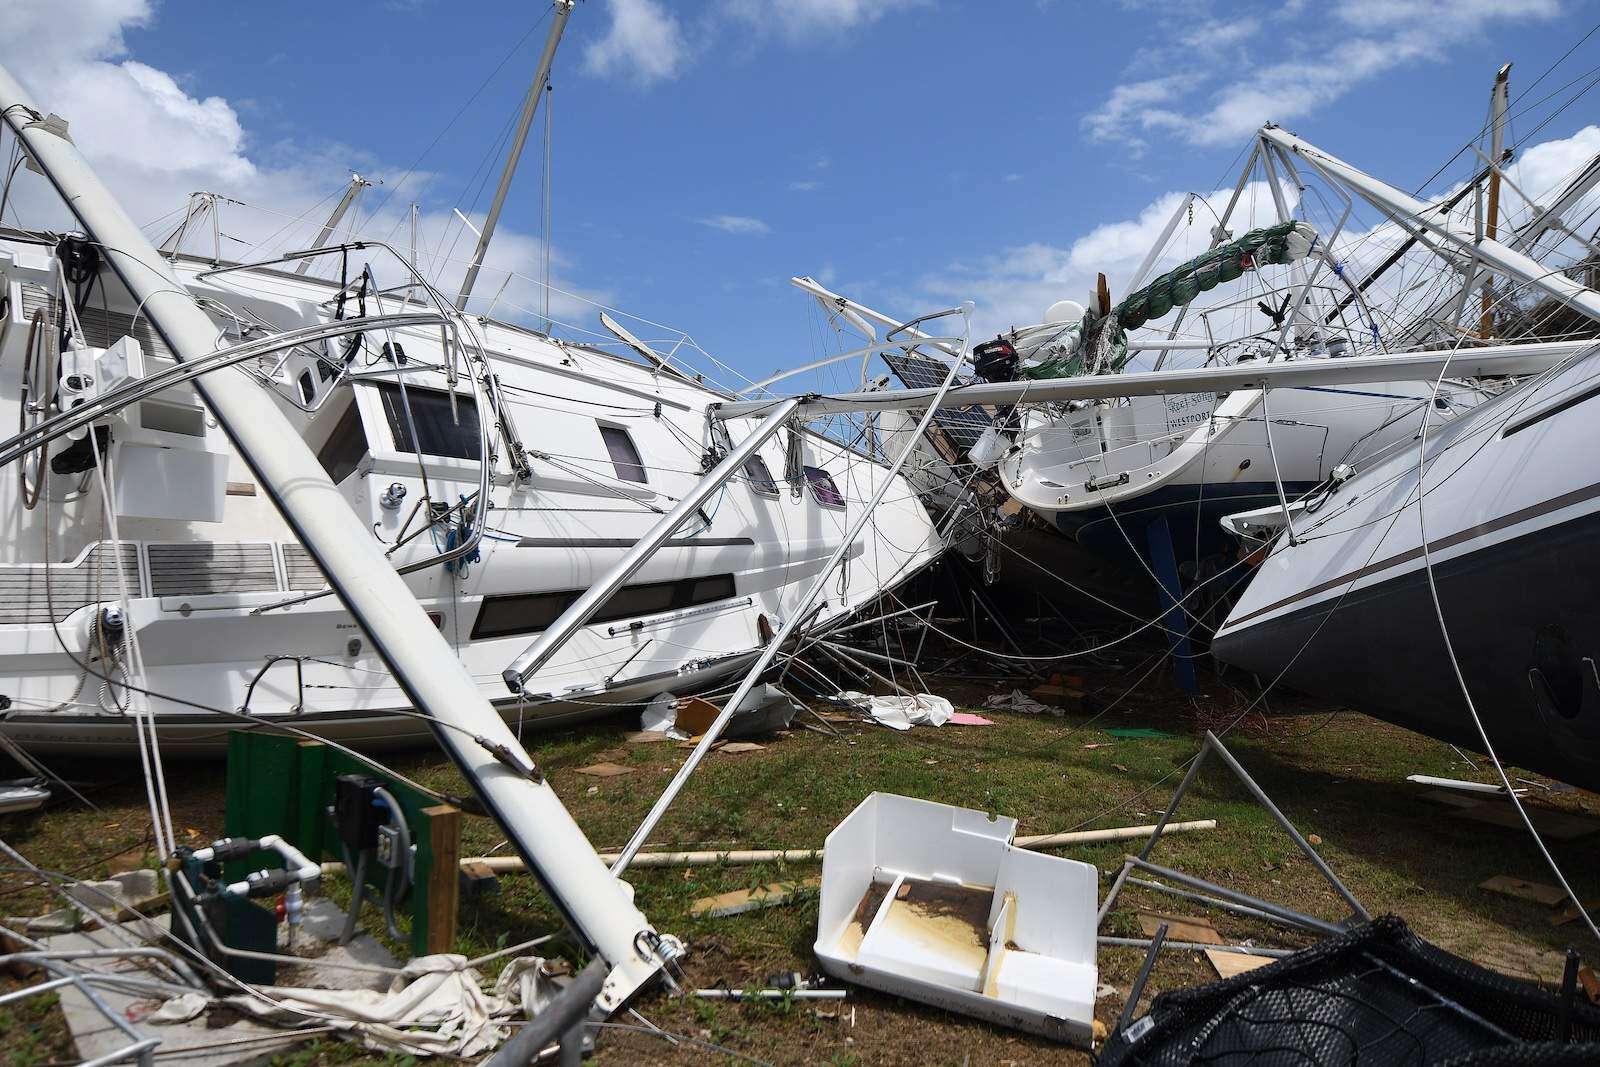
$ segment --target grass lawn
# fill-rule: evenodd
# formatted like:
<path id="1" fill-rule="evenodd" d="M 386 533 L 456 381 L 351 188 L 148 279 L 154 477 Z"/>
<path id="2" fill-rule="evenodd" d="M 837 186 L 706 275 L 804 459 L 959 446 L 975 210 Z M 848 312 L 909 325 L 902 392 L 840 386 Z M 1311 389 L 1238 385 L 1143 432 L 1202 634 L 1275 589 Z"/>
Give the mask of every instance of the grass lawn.
<path id="1" fill-rule="evenodd" d="M 903 734 L 866 724 L 842 725 L 840 738 L 795 729 L 759 752 L 711 755 L 662 825 L 653 847 L 813 848 L 866 795 L 878 789 L 1015 816 L 1024 834 L 1153 822 L 1198 745 L 1198 722 L 1226 721 L 1239 696 L 1220 684 L 1194 704 L 1153 680 L 1098 720 L 991 712 L 993 727 L 918 728 Z M 1557 980 L 1566 943 L 1587 951 L 1578 924 L 1553 927 L 1550 909 L 1475 888 L 1493 874 L 1551 882 L 1524 833 L 1462 818 L 1403 779 L 1412 772 L 1484 780 L 1449 746 L 1362 716 L 1294 703 L 1229 735 L 1228 746 L 1303 833 L 1318 835 L 1318 849 L 1373 914 L 1396 913 L 1436 944 L 1499 969 Z M 854 990 L 846 1001 L 737 1004 L 648 994 L 635 1007 L 667 1031 L 707 1039 L 765 1062 L 835 1064 L 1088 1063 L 1087 1054 L 870 992 Z M 632 870 L 638 903 L 655 925 L 688 943 L 687 976 L 694 986 L 757 984 L 774 972 L 814 969 L 815 898 L 719 920 L 690 918 L 695 898 L 819 873 L 817 864 Z M 1162 841 L 1154 860 L 1327 918 L 1343 918 L 1341 902 L 1266 813 L 1218 762 L 1209 762 L 1178 818 L 1215 818 L 1219 829 Z M 530 747 L 595 845 L 622 845 L 687 753 L 669 743 L 624 744 L 628 719 L 614 719 L 582 728 L 531 736 Z M 0 836 L 42 866 L 90 877 L 149 862 L 143 792 L 135 763 L 75 767 L 74 778 L 116 780 L 91 794 L 103 811 L 66 808 L 0 819 Z M 472 957 L 560 927 L 531 877 L 507 875 L 499 895 L 463 909 L 458 949 Z M 0 1009 L 0 1064 L 30 1067 L 73 1060 L 58 1014 L 46 1003 Z M 205 843 L 222 831 L 223 767 L 200 763 L 168 771 L 175 818 L 191 844 Z M 615 1028 L 603 1033 L 595 1063 L 715 1063 L 707 1049 Z M 1101 980 L 1117 989 L 1099 1002 L 1099 1017 L 1113 1025 L 1143 955 L 1141 950 L 1104 948 L 1100 955 Z M 1600 869 L 1592 861 L 1595 838 L 1548 842 L 1581 894 L 1600 897 Z M 1216 978 L 1205 957 L 1172 951 L 1157 965 L 1146 995 Z M 1103 932 L 1139 936 L 1136 907 L 1197 915 L 1198 905 L 1131 889 Z M 1282 930 L 1212 911 L 1223 937 L 1289 947 L 1309 942 Z M 45 893 L 9 871 L 0 877 L 0 913 L 23 916 L 47 909 Z M 394 756 L 392 764 L 429 785 L 462 791 L 455 769 L 435 754 Z M 280 1062 L 299 1064 L 382 1062 L 356 1045 L 319 1040 Z M 1133 842 L 1057 851 L 1100 868 L 1103 893 Z M 491 853 L 502 841 L 491 820 L 469 819 L 463 854 Z M 999 687 L 946 678 L 933 687 L 969 709 Z M 1588 793 L 1546 794 L 1532 802 L 1600 814 L 1600 799 Z M 628 765 L 634 773 L 604 780 L 583 776 L 576 769 L 601 761 Z M 1127 682 L 1108 671 L 1087 681 L 1108 700 Z M 1167 735 L 1118 739 L 1104 727 L 1153 726 Z"/>

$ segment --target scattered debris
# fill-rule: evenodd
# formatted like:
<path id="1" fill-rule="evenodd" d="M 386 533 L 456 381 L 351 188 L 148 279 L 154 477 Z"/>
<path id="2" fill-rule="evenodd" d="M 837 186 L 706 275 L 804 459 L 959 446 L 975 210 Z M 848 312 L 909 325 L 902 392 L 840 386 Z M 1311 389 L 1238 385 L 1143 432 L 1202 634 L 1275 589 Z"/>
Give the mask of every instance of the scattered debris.
<path id="1" fill-rule="evenodd" d="M 994 724 L 993 720 L 977 714 L 966 712 L 956 712 L 950 716 L 948 723 L 952 725 L 973 726 L 988 726 Z"/>
<path id="2" fill-rule="evenodd" d="M 630 744 L 640 744 L 660 742 L 672 739 L 668 732 L 657 730 L 642 730 L 640 731 L 625 733 L 624 740 Z"/>
<path id="3" fill-rule="evenodd" d="M 1147 936 L 1153 936 L 1162 924 L 1168 925 L 1168 935 L 1175 941 L 1221 945 L 1225 943 L 1210 921 L 1206 918 L 1162 914 L 1140 910 L 1138 917 L 1139 926 Z"/>
<path id="4" fill-rule="evenodd" d="M 1242 953 L 1211 950 L 1205 950 L 1204 954 L 1221 978 L 1225 979 L 1275 962 L 1273 958 Z"/>
<path id="5" fill-rule="evenodd" d="M 1531 901 L 1553 907 L 1566 900 L 1566 893 L 1558 887 L 1540 883 L 1527 881 L 1504 875 L 1496 875 L 1479 884 L 1478 888 L 1513 898 Z"/>
<path id="6" fill-rule="evenodd" d="M 715 704 L 699 697 L 679 698 L 670 693 L 662 693 L 652 700 L 641 714 L 641 734 L 661 734 L 676 741 L 698 737 L 709 731 L 723 710 Z M 738 707 L 722 733 L 723 739 L 768 735 L 789 727 L 795 714 L 804 709 L 803 705 L 779 685 L 764 684 L 754 688 Z"/>
<path id="7" fill-rule="evenodd" d="M 905 731 L 915 725 L 942 726 L 954 713 L 954 707 L 948 699 L 930 694 L 920 694 L 913 696 L 871 696 L 860 692 L 849 691 L 838 694 L 840 699 L 863 709 L 878 723 L 896 730 Z"/>
<path id="8" fill-rule="evenodd" d="M 1530 804 L 1523 804 L 1529 819 L 1541 836 L 1563 840 L 1582 838 L 1600 831 L 1600 821 L 1584 816 Z M 1525 829 L 1522 819 L 1511 804 L 1502 800 L 1490 800 L 1474 803 L 1451 813 L 1452 817 L 1463 818 L 1520 831 Z"/>
<path id="9" fill-rule="evenodd" d="M 987 698 L 984 705 L 986 708 L 1033 714 L 1049 714 L 1058 716 L 1064 714 L 1064 709 L 1042 703 L 1020 690 L 1014 689 L 1009 693 L 993 695 Z"/>
<path id="10" fill-rule="evenodd" d="M 634 773 L 634 768 L 621 765 L 611 762 L 602 762 L 600 763 L 577 769 L 577 773 L 594 777 L 607 778 Z"/>
<path id="11" fill-rule="evenodd" d="M 1057 684 L 1047 684 L 1031 689 L 1031 695 L 1036 701 L 1065 710 L 1082 711 L 1086 701 L 1086 694 L 1081 690 Z"/>
<path id="12" fill-rule="evenodd" d="M 1407 776 L 1406 780 L 1416 784 L 1451 790 L 1505 796 L 1505 790 L 1500 784 L 1483 783 L 1417 774 Z M 1529 791 L 1525 788 L 1516 790 L 1518 795 L 1524 795 Z"/>
<path id="13" fill-rule="evenodd" d="M 822 883 L 819 875 L 800 880 L 777 882 L 751 889 L 734 891 L 695 900 L 691 907 L 691 916 L 706 918 L 724 917 L 784 904 L 811 894 Z"/>

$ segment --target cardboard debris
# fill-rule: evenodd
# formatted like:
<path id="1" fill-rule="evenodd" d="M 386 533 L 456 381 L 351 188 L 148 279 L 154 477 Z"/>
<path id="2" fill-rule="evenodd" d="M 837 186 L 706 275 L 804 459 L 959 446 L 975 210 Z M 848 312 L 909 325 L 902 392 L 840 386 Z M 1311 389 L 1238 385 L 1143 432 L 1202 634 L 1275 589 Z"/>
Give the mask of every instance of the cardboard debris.
<path id="1" fill-rule="evenodd" d="M 1221 978 L 1226 978 L 1270 964 L 1275 961 L 1271 957 L 1251 955 L 1243 953 L 1205 950 L 1205 955 Z"/>
<path id="2" fill-rule="evenodd" d="M 610 762 L 604 762 L 578 769 L 577 773 L 596 777 L 607 778 L 634 773 L 633 768 Z"/>
<path id="3" fill-rule="evenodd" d="M 669 739 L 669 735 L 665 731 L 645 730 L 625 734 L 625 741 L 630 744 L 639 744 L 665 741 Z"/>
<path id="4" fill-rule="evenodd" d="M 821 876 L 814 876 L 802 880 L 772 883 L 749 890 L 738 890 L 695 900 L 691 908 L 691 916 L 712 918 L 730 916 L 786 903 L 804 896 L 820 887 Z"/>
<path id="5" fill-rule="evenodd" d="M 1579 969 L 1577 977 L 1580 984 L 1591 1003 L 1600 1004 L 1600 978 L 1592 968 L 1585 966 Z"/>
<path id="6" fill-rule="evenodd" d="M 1221 945 L 1225 943 L 1209 921 L 1204 918 L 1139 911 L 1138 916 L 1139 925 L 1147 937 L 1153 937 L 1163 922 L 1168 924 L 1167 938 L 1174 941 Z"/>
<path id="7" fill-rule="evenodd" d="M 1076 710 L 1081 710 L 1085 700 L 1085 693 L 1081 690 L 1061 685 L 1048 684 L 1036 687 L 1031 692 L 1031 696 L 1036 700 L 1049 705 Z"/>
<path id="8" fill-rule="evenodd" d="M 744 741 L 734 741 L 719 744 L 716 750 L 726 754 L 733 754 L 765 750 L 766 746 L 759 743 Z"/>
<path id="9" fill-rule="evenodd" d="M 720 713 L 720 709 L 715 705 L 701 698 L 686 698 L 678 701 L 676 707 L 676 724 L 680 730 L 697 737 L 704 734 L 712 725 Z"/>
<path id="10" fill-rule="evenodd" d="M 975 726 L 984 726 L 993 725 L 993 721 L 980 715 L 967 712 L 956 712 L 946 721 L 952 725 Z"/>
<path id="11" fill-rule="evenodd" d="M 1553 926 L 1559 926 L 1577 920 L 1580 915 L 1577 905 L 1568 899 L 1552 916 L 1549 923 Z M 1584 909 L 1592 914 L 1600 908 L 1600 900 L 1589 900 L 1584 902 Z"/>
<path id="12" fill-rule="evenodd" d="M 1525 803 L 1524 807 L 1532 823 L 1541 835 L 1559 840 L 1570 840 L 1587 836 L 1600 830 L 1600 821 L 1579 815 Z M 1505 798 L 1492 798 L 1452 812 L 1452 817 L 1463 818 L 1522 831 L 1524 824 L 1511 802 Z"/>
<path id="13" fill-rule="evenodd" d="M 1550 907 L 1558 905 L 1566 899 L 1566 893 L 1558 887 L 1546 884 L 1528 881 L 1504 875 L 1496 875 L 1479 884 L 1478 888 L 1513 898 L 1532 901 Z"/>

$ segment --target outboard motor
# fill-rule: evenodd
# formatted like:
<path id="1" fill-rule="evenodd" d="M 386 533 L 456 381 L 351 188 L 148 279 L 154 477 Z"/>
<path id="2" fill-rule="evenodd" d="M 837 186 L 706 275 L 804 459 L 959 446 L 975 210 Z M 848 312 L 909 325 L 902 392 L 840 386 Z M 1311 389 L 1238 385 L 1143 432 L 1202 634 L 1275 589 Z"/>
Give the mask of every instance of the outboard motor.
<path id="1" fill-rule="evenodd" d="M 972 350 L 973 367 L 978 378 L 991 383 L 1011 381 L 1015 379 L 1020 359 L 1014 346 L 1010 341 L 997 337 L 996 339 L 977 346 Z"/>

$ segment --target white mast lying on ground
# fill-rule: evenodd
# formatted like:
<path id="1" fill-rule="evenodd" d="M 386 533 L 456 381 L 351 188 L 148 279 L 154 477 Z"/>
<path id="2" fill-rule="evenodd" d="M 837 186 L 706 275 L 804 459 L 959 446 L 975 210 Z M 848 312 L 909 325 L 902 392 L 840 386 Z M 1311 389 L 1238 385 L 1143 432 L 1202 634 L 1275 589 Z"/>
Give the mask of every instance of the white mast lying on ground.
<path id="1" fill-rule="evenodd" d="M 458 766 L 573 928 L 610 966 L 610 974 L 596 1004 L 609 1013 L 654 975 L 678 949 L 675 941 L 660 937 L 633 903 L 631 889 L 614 878 L 521 745 L 481 693 L 451 647 L 269 395 L 239 368 L 226 367 L 194 380 L 195 387 L 265 491 L 371 641 L 414 706 L 430 716 L 437 742 Z M 47 126 L 10 73 L 0 66 L 0 115 L 59 193 L 179 363 L 208 357 L 224 344 L 222 333 L 68 140 Z"/>

